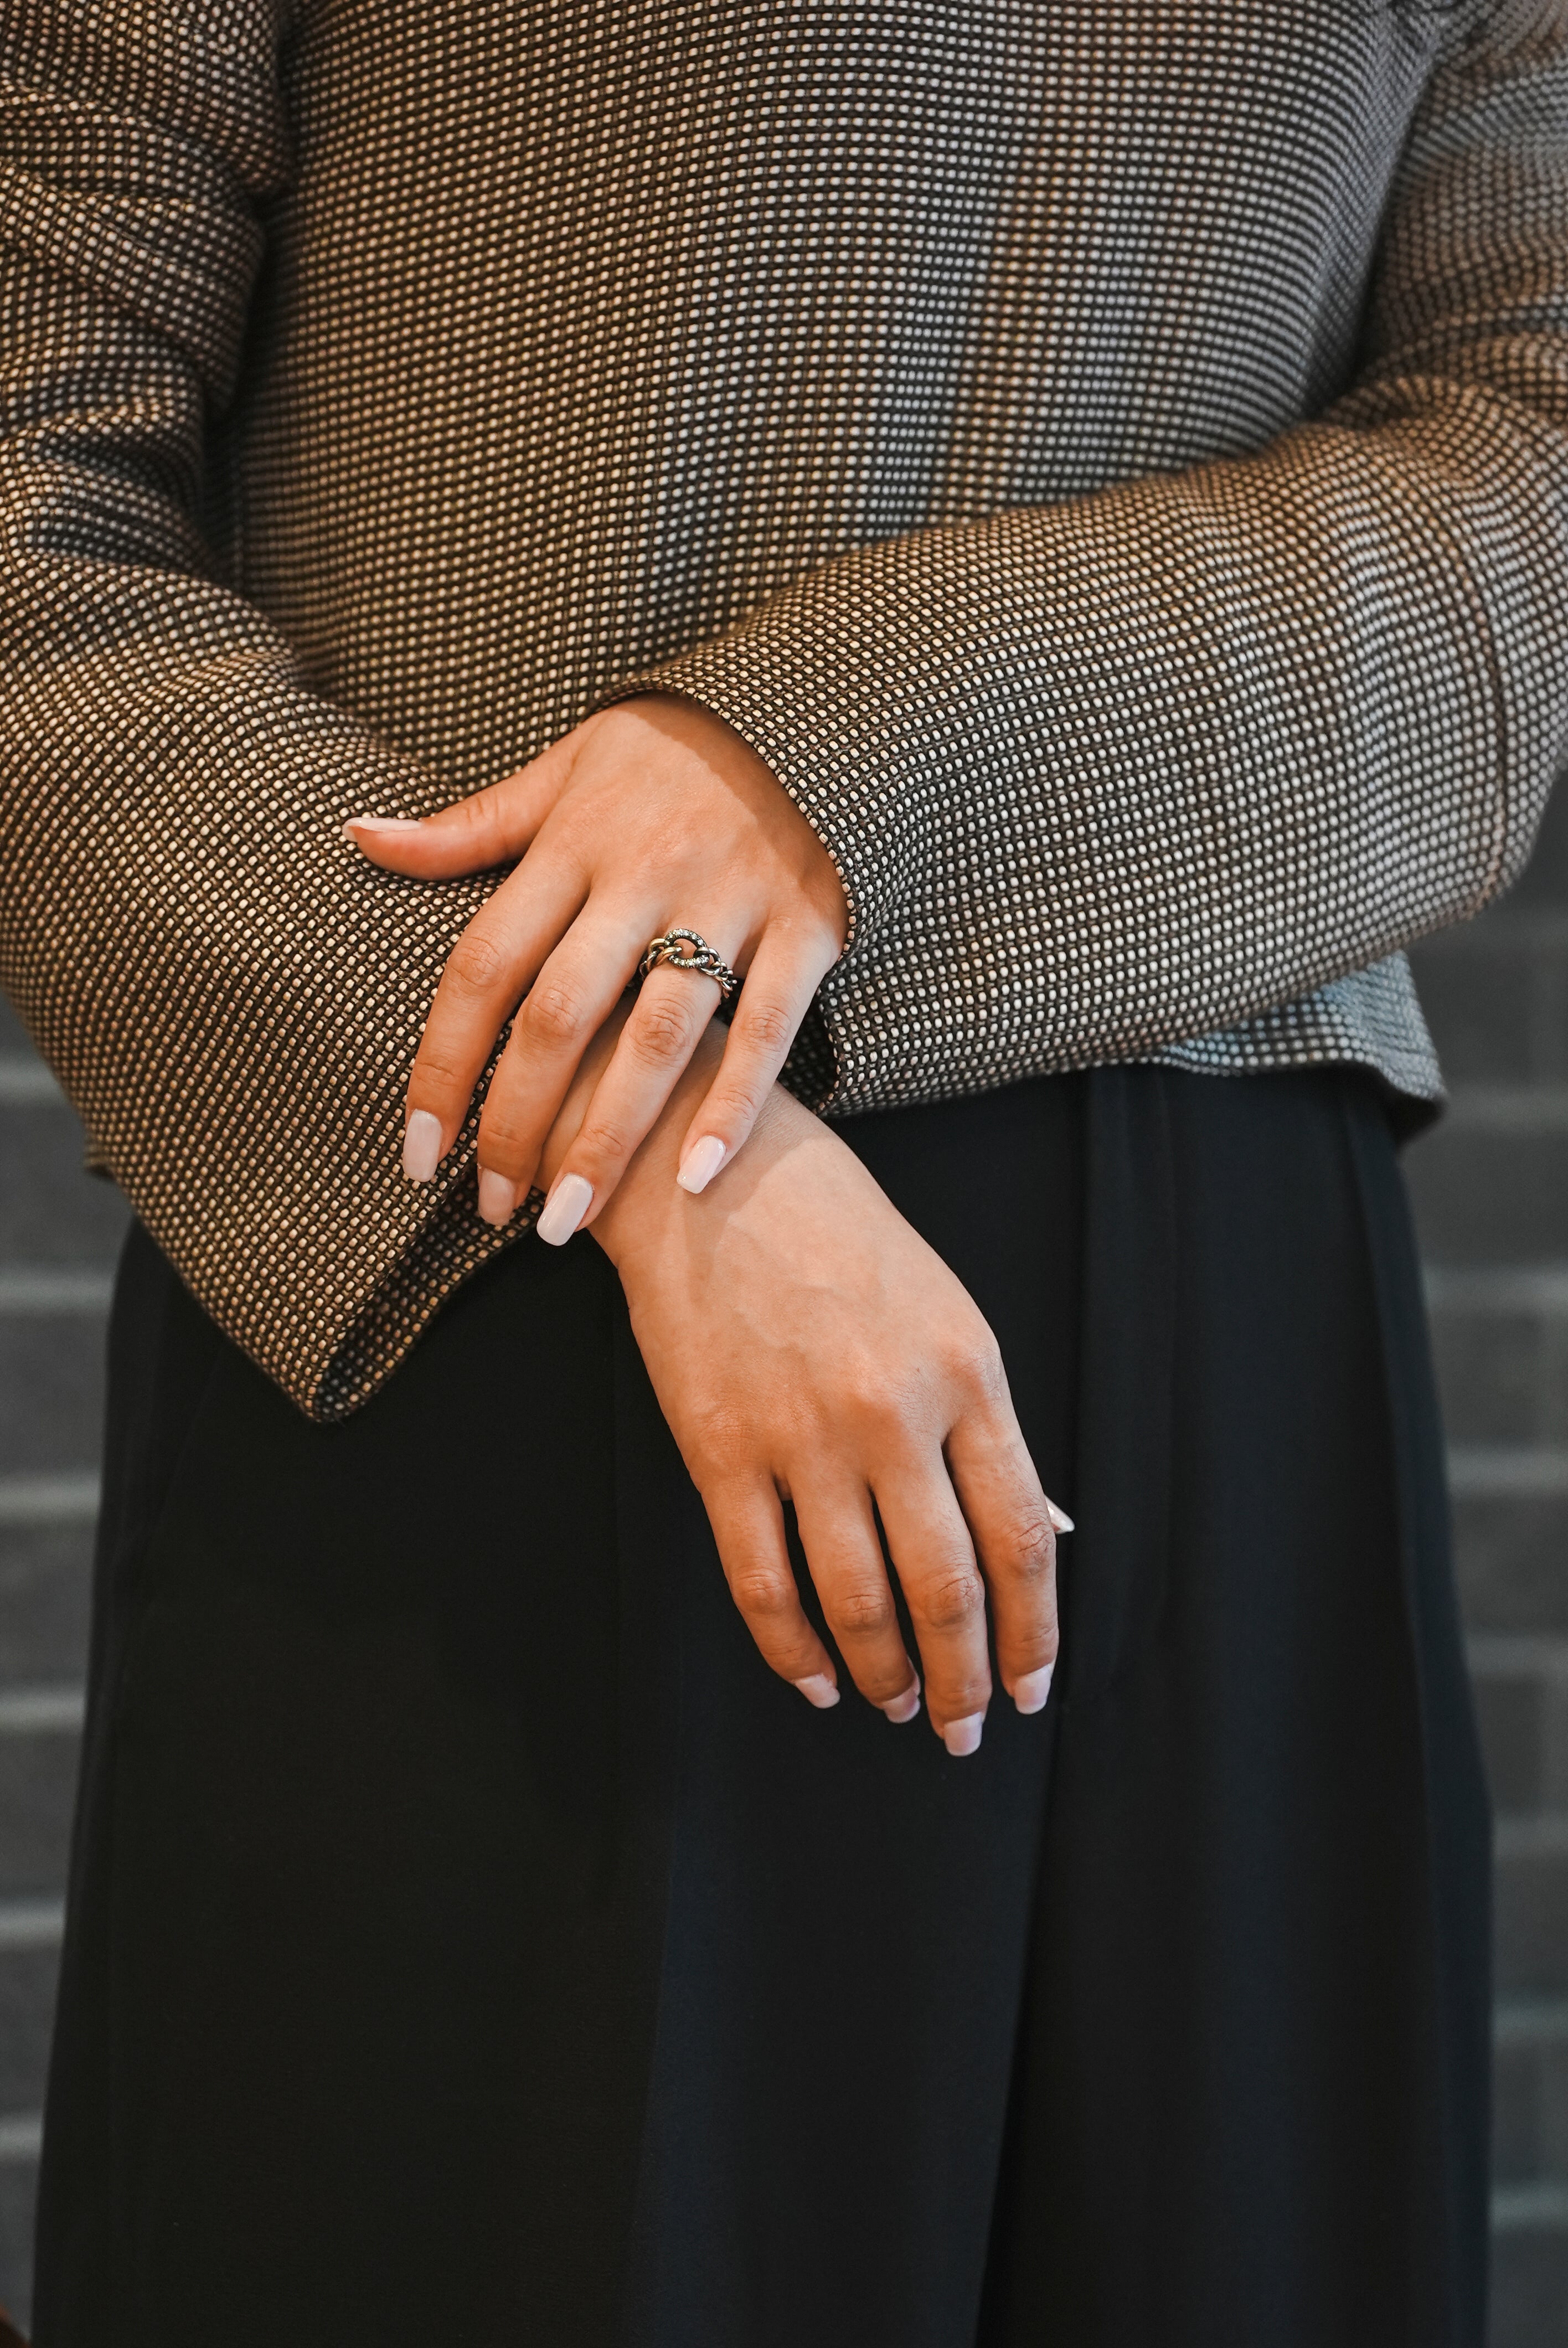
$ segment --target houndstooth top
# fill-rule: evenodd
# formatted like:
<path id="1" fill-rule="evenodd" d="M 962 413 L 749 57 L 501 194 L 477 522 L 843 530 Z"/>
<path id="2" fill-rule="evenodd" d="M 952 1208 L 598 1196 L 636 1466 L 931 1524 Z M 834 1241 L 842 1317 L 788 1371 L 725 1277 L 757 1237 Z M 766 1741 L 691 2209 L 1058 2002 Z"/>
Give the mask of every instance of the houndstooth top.
<path id="1" fill-rule="evenodd" d="M 603 699 L 651 681 L 698 698 L 749 737 L 829 846 L 853 901 L 854 936 L 796 1049 L 794 1082 L 834 1112 L 972 1092 L 1035 1072 L 1151 1056 L 1218 1073 L 1350 1059 L 1430 1099 L 1440 1081 L 1399 947 L 1480 907 L 1523 860 L 1568 718 L 1568 34 L 1564 0 L 1426 9 L 1374 0 L 0 0 L 4 365 L 1 972 L 113 1174 L 204 1304 L 302 1406 L 343 1415 L 384 1378 L 444 1293 L 503 1241 L 476 1217 L 471 1132 L 432 1193 L 397 1173 L 403 1083 L 444 955 L 494 879 L 429 889 L 371 869 L 338 834 L 351 812 L 423 812 L 519 763 Z"/>

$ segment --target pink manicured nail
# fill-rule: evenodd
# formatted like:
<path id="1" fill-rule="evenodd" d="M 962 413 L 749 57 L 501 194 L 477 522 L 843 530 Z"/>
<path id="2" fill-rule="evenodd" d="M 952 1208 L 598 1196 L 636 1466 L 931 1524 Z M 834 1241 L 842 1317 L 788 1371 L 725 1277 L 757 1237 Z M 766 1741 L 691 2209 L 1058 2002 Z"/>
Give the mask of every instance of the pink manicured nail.
<path id="1" fill-rule="evenodd" d="M 812 1705 L 821 1709 L 830 1708 L 837 1704 L 840 1699 L 840 1692 L 835 1684 L 825 1674 L 817 1673 L 796 1680 L 793 1684 Z"/>
<path id="2" fill-rule="evenodd" d="M 504 1177 L 482 1169 L 478 1177 L 478 1210 L 482 1220 L 497 1228 L 509 1220 L 516 1209 L 518 1188 Z"/>
<path id="3" fill-rule="evenodd" d="M 1047 1498 L 1046 1505 L 1048 1515 L 1055 1530 L 1060 1533 L 1070 1533 L 1075 1529 L 1074 1520 L 1054 1502 Z"/>
<path id="4" fill-rule="evenodd" d="M 921 1684 L 917 1674 L 911 1686 L 892 1701 L 880 1706 L 886 1718 L 895 1725 L 904 1725 L 915 1718 L 920 1710 Z"/>
<path id="5" fill-rule="evenodd" d="M 1017 1683 L 1014 1691 L 1014 1703 L 1019 1713 L 1026 1715 L 1040 1713 L 1047 1702 L 1053 1674 L 1054 1665 L 1049 1664 L 1021 1676 Z"/>
<path id="6" fill-rule="evenodd" d="M 700 1194 L 723 1165 L 725 1154 L 725 1144 L 717 1137 L 704 1136 L 692 1144 L 682 1162 L 676 1178 L 679 1186 L 691 1194 Z"/>
<path id="7" fill-rule="evenodd" d="M 418 819 L 377 818 L 373 816 L 361 816 L 347 819 L 343 828 L 344 834 L 352 839 L 356 832 L 404 833 L 423 828 Z"/>
<path id="8" fill-rule="evenodd" d="M 943 1740 L 948 1754 L 954 1757 L 966 1757 L 974 1754 L 980 1745 L 984 1721 L 984 1715 L 973 1715 L 949 1722 L 943 1733 Z"/>
<path id="9" fill-rule="evenodd" d="M 403 1169 L 409 1179 L 423 1183 L 434 1179 L 442 1154 L 440 1123 L 433 1113 L 415 1110 L 406 1122 L 403 1149 Z"/>
<path id="10" fill-rule="evenodd" d="M 581 1175 L 571 1173 L 559 1178 L 538 1220 L 537 1230 L 538 1237 L 549 1245 L 563 1245 L 577 1231 L 592 1200 L 592 1185 Z"/>

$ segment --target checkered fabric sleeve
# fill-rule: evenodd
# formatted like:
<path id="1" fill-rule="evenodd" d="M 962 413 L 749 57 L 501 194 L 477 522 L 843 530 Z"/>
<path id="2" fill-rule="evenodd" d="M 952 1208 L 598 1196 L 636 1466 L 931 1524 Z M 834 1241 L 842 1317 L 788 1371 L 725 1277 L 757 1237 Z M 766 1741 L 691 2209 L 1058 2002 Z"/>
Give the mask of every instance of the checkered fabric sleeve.
<path id="1" fill-rule="evenodd" d="M 432 1195 L 405 1183 L 396 1170 L 405 1074 L 446 952 L 484 884 L 429 891 L 370 877 L 339 828 L 361 808 L 431 812 L 451 792 L 304 686 L 292 652 L 258 611 L 213 578 L 199 528 L 205 427 L 231 385 L 261 241 L 256 213 L 289 165 L 276 89 L 274 10 L 251 0 L 184 17 L 160 5 L 38 8 L 8 8 L 7 78 L 0 96 L 0 343 L 5 354 L 0 486 L 5 673 L 0 973 L 87 1125 L 92 1148 L 209 1310 L 303 1407 L 336 1417 L 378 1384 L 441 1295 L 497 1242 L 473 1213 L 471 1170 L 459 1148 Z"/>
<path id="2" fill-rule="evenodd" d="M 1288 1062 L 1295 1002 L 1478 910 L 1520 870 L 1568 734 L 1568 12 L 1553 0 L 1507 0 L 1473 16 L 1430 81 L 1389 205 L 1360 379 L 1326 413 L 1249 455 L 856 549 L 768 599 L 727 633 L 629 683 L 686 694 L 725 719 L 760 752 L 827 844 L 852 901 L 853 939 L 796 1050 L 796 1080 L 843 1112 L 969 1091 L 1050 1069 L 1155 1056 L 1218 1070 Z M 1262 248 L 1227 265 L 1266 266 Z"/>

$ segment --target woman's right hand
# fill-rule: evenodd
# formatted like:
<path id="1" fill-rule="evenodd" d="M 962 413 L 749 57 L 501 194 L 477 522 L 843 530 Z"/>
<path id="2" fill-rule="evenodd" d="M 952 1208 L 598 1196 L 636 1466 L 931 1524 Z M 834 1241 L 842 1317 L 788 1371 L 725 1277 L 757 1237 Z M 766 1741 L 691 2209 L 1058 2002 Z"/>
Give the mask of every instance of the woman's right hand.
<path id="1" fill-rule="evenodd" d="M 705 1504 L 733 1597 L 767 1663 L 818 1705 L 838 1701 L 835 1662 L 802 1607 L 786 1550 L 782 1501 L 788 1499 L 826 1622 L 859 1690 L 897 1721 L 914 1717 L 920 1686 L 895 1609 L 877 1517 L 912 1620 L 931 1723 L 956 1756 L 976 1750 L 991 1692 L 986 1601 L 989 1594 L 1002 1684 L 1024 1713 L 1044 1704 L 1057 1647 L 1053 1514 L 1021 1437 L 994 1335 L 967 1292 L 833 1131 L 776 1086 L 745 1151 L 702 1195 L 690 1196 L 674 1180 L 690 1092 L 701 1097 L 711 1041 L 591 1230 L 618 1267 L 655 1392 Z"/>

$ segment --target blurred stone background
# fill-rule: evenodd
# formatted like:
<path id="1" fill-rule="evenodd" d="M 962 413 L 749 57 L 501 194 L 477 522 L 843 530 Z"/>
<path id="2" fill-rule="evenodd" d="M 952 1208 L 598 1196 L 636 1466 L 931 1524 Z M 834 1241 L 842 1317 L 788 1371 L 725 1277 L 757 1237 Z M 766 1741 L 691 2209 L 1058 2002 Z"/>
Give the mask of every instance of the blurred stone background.
<path id="1" fill-rule="evenodd" d="M 1419 951 L 1417 972 L 1454 1096 L 1448 1117 L 1407 1157 L 1426 1257 L 1450 1435 L 1460 1573 L 1497 1817 L 1498 1982 L 1493 2348 L 1568 2348 L 1568 788 L 1563 789 L 1527 879 L 1502 906 Z M 105 1318 L 125 1209 L 115 1190 L 83 1175 L 77 1121 L 0 1003 L 0 2299 L 26 2320 L 31 2213 L 81 1704 Z"/>

